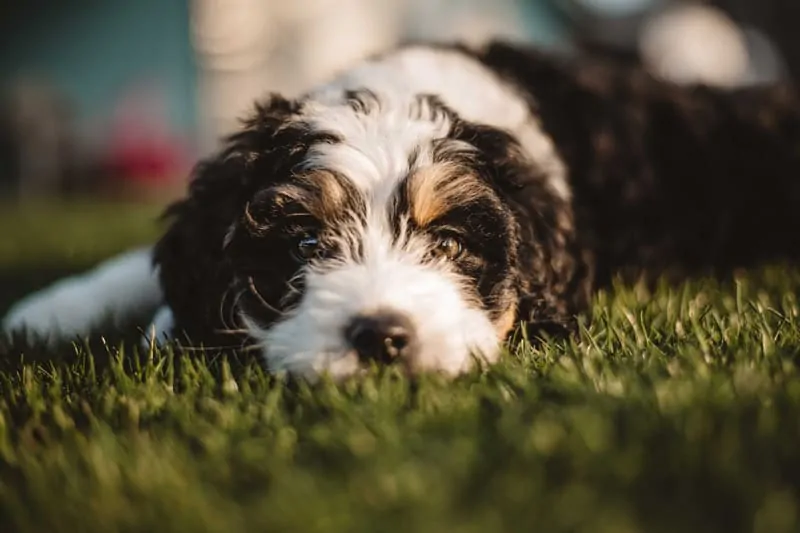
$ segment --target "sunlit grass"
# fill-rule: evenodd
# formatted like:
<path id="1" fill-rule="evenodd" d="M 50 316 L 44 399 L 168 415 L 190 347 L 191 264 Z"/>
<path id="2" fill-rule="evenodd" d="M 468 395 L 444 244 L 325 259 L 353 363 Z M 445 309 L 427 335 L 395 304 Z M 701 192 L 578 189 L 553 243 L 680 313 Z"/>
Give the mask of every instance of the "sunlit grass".
<path id="1" fill-rule="evenodd" d="M 797 299 L 800 272 L 775 268 L 746 274 L 734 281 L 697 280 L 678 287 L 622 288 L 599 295 L 577 338 L 535 349 L 523 343 L 511 347 L 499 365 L 449 382 L 431 375 L 412 381 L 390 369 L 343 383 L 296 384 L 267 376 L 257 365 L 164 350 L 141 354 L 96 346 L 93 357 L 80 345 L 44 355 L 15 344 L 0 345 L 0 531 L 304 531 L 428 531 L 432 532 L 539 531 L 633 532 L 796 531 L 800 528 L 800 310 Z"/>

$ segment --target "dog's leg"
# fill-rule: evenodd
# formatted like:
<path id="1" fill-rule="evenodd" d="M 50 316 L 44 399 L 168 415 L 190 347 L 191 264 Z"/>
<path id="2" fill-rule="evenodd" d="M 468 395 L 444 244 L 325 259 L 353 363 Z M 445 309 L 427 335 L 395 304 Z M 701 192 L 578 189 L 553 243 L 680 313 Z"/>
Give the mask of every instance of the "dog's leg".
<path id="1" fill-rule="evenodd" d="M 165 305 L 159 308 L 148 327 L 145 331 L 142 340 L 142 347 L 148 347 L 154 344 L 159 345 L 171 339 L 174 326 L 174 317 L 171 308 Z"/>
<path id="2" fill-rule="evenodd" d="M 109 322 L 119 326 L 137 317 L 152 316 L 162 302 L 162 295 L 157 273 L 152 264 L 152 253 L 149 247 L 128 252 L 107 260 L 88 272 L 61 280 L 48 287 L 25 298 L 14 305 L 3 320 L 2 326 L 5 331 L 25 331 L 29 339 L 39 339 L 51 342 L 88 334 L 96 328 Z M 166 323 L 166 317 L 160 315 L 162 322 Z"/>

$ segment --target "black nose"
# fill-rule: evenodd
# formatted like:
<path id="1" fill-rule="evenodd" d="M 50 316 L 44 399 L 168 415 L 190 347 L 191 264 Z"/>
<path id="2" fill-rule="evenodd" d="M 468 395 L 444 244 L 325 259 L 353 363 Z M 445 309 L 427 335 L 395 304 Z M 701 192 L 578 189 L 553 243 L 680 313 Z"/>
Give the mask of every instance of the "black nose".
<path id="1" fill-rule="evenodd" d="M 366 315 L 362 315 L 353 319 L 345 331 L 346 339 L 357 353 L 361 362 L 375 361 L 381 363 L 389 363 L 401 357 L 408 356 L 415 348 L 416 342 L 413 326 L 408 318 L 398 313 L 385 311 Z"/>

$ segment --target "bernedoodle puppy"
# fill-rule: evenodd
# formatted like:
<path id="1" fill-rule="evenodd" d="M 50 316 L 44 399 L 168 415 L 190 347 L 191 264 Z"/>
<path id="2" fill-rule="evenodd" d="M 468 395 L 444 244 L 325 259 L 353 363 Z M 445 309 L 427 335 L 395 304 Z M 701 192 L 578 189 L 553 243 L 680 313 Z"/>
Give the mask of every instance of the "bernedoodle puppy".
<path id="1" fill-rule="evenodd" d="M 446 45 L 412 44 L 366 60 L 296 100 L 274 95 L 262 100 L 216 155 L 198 165 L 186 196 L 167 210 L 169 225 L 156 245 L 115 258 L 83 276 L 66 279 L 18 303 L 7 316 L 4 328 L 52 338 L 87 334 L 107 317 L 118 319 L 150 309 L 157 338 L 175 337 L 210 346 L 238 346 L 259 352 L 270 369 L 311 376 L 324 372 L 346 377 L 375 362 L 399 364 L 411 373 L 433 370 L 457 375 L 479 360 L 494 362 L 504 341 L 521 323 L 532 337 L 569 334 L 594 291 L 618 276 L 629 279 L 717 274 L 767 261 L 793 261 L 800 252 L 800 109 L 797 90 L 787 84 L 725 92 L 704 87 L 681 87 L 657 80 L 644 72 L 588 59 L 558 57 L 515 45 L 494 43 L 480 49 Z"/>

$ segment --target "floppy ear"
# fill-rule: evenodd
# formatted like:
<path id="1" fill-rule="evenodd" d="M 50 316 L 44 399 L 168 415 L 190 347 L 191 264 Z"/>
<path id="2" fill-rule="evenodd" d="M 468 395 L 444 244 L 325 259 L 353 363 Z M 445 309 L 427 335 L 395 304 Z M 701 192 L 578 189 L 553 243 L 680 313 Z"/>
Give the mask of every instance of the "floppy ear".
<path id="1" fill-rule="evenodd" d="M 503 131 L 473 126 L 468 138 L 488 159 L 495 187 L 512 211 L 516 222 L 516 241 L 517 282 L 519 289 L 517 305 L 517 320 L 524 323 L 530 339 L 546 336 L 563 336 L 573 331 L 576 325 L 576 314 L 584 310 L 588 303 L 593 278 L 590 259 L 576 240 L 575 218 L 570 199 L 561 195 L 549 182 L 552 177 L 527 156 L 513 137 Z"/>
<path id="2" fill-rule="evenodd" d="M 195 167 L 186 196 L 169 207 L 164 215 L 169 222 L 168 228 L 154 248 L 154 262 L 158 266 L 166 302 L 174 312 L 176 333 L 180 338 L 184 335 L 193 343 L 204 343 L 214 346 L 232 344 L 230 336 L 218 336 L 213 333 L 223 327 L 230 318 L 228 309 L 224 309 L 226 293 L 231 285 L 233 272 L 224 252 L 226 234 L 257 189 L 263 186 L 282 172 L 281 163 L 285 162 L 276 147 L 287 145 L 288 140 L 280 137 L 287 132 L 285 127 L 297 115 L 299 104 L 274 95 L 267 103 L 257 105 L 253 117 L 245 121 L 242 130 L 227 138 L 220 153 L 201 162 Z"/>
<path id="3" fill-rule="evenodd" d="M 588 306 L 593 276 L 591 262 L 576 240 L 575 221 L 570 202 L 553 193 L 533 168 L 529 174 L 518 174 L 516 183 L 511 184 L 505 191 L 515 213 L 519 232 L 518 257 L 518 271 L 521 289 L 518 302 L 518 320 L 524 323 L 529 339 L 533 340 L 542 336 L 563 337 L 576 330 L 576 316 Z"/>

